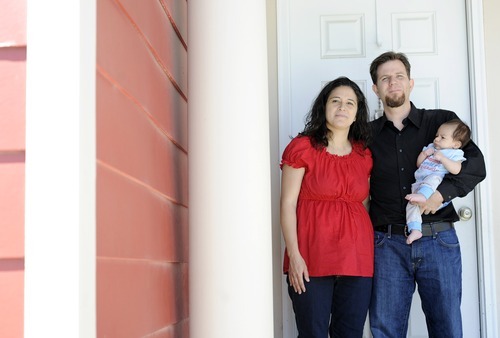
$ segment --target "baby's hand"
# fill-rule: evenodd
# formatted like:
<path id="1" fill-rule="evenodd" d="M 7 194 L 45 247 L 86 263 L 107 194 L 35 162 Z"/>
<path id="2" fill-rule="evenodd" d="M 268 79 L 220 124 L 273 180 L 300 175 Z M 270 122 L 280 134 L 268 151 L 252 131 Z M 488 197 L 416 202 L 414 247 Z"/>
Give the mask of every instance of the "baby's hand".
<path id="1" fill-rule="evenodd" d="M 438 150 L 439 151 L 434 152 L 434 158 L 439 161 L 441 161 L 443 157 L 443 156 L 442 152 Z"/>
<path id="2" fill-rule="evenodd" d="M 428 157 L 434 154 L 435 153 L 435 149 L 433 148 L 427 148 L 424 152 L 426 155 Z"/>

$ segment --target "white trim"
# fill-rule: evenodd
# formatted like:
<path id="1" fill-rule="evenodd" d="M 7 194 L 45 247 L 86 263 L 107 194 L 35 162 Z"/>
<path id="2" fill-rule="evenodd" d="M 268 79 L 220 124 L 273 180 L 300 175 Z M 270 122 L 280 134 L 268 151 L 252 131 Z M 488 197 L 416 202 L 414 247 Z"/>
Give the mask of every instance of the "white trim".
<path id="1" fill-rule="evenodd" d="M 273 337 L 272 223 L 271 204 L 268 73 L 266 29 L 266 1 L 190 0 L 188 11 L 189 51 L 188 58 L 189 103 L 188 107 L 189 161 L 189 333 L 191 338 Z"/>
<path id="2" fill-rule="evenodd" d="M 283 38 L 290 34 L 290 30 L 283 27 L 289 27 L 290 10 L 289 1 L 285 0 L 277 0 L 277 31 L 278 85 L 278 111 L 279 127 L 278 131 L 279 149 L 279 159 L 286 145 L 290 142 L 290 137 L 297 136 L 292 134 L 292 130 L 291 109 L 292 105 L 291 84 L 290 76 L 291 72 L 290 57 L 290 38 Z M 296 326 L 294 318 L 291 314 L 293 313 L 291 302 L 288 295 L 287 286 L 285 279 L 282 274 L 281 281 L 281 292 L 279 296 L 275 295 L 275 301 L 282 301 L 282 327 L 283 337 L 289 337 L 297 335 Z M 281 235 L 280 248 L 281 262 L 283 262 L 285 244 Z M 280 265 L 280 272 L 283 267 Z"/>
<path id="3" fill-rule="evenodd" d="M 95 169 L 96 165 L 95 138 L 95 100 L 96 0 L 41 1 L 37 0 L 27 0 L 27 47 L 26 123 L 25 255 L 25 267 L 24 332 L 26 338 L 45 337 L 96 337 L 95 242 Z"/>
<path id="4" fill-rule="evenodd" d="M 283 148 L 289 143 L 291 135 L 292 130 L 290 109 L 291 111 L 291 94 L 283 95 L 283 92 L 287 93 L 291 93 L 290 68 L 290 51 L 289 38 L 286 39 L 282 37 L 289 34 L 289 30 L 284 30 L 283 27 L 289 27 L 289 1 L 277 0 L 277 30 L 278 50 L 277 54 L 278 58 L 278 86 L 279 126 L 279 134 L 280 154 L 284 149 Z M 288 88 L 284 88 L 285 84 L 287 84 Z"/>
<path id="5" fill-rule="evenodd" d="M 490 203 L 492 194 L 488 176 L 476 189 L 476 213 L 478 257 L 479 288 L 481 332 L 481 337 L 496 337 L 497 319 L 497 314 L 495 278 L 494 231 L 492 209 Z M 487 99 L 484 38 L 483 31 L 483 1 L 466 0 L 468 37 L 470 82 L 473 135 L 475 141 L 485 154 L 489 154 L 488 137 L 488 110 Z M 487 155 L 485 158 L 487 170 L 490 166 Z"/>

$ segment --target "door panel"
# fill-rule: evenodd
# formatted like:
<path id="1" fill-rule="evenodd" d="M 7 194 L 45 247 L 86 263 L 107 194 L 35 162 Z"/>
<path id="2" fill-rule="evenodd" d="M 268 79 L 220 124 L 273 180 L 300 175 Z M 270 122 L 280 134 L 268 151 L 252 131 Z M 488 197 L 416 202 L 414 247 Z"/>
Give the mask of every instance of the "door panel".
<path id="1" fill-rule="evenodd" d="M 281 151 L 304 126 L 304 119 L 315 97 L 326 82 L 343 75 L 355 80 L 367 96 L 372 117 L 380 113 L 378 99 L 371 89 L 372 84 L 369 74 L 369 65 L 376 56 L 388 50 L 403 51 L 410 59 L 415 86 L 411 95 L 412 101 L 417 107 L 450 109 L 454 111 L 470 126 L 471 121 L 470 110 L 465 5 L 464 1 L 448 0 L 410 0 L 406 1 L 390 0 L 352 0 L 348 1 L 332 0 L 278 0 L 279 87 L 280 93 L 280 147 Z M 461 242 L 463 266 L 463 290 L 462 313 L 464 319 L 464 337 L 480 337 L 476 237 L 474 217 L 468 221 L 456 223 L 456 227 Z M 427 337 L 425 319 L 421 309 L 419 295 L 415 293 L 411 314 L 408 337 Z M 285 286 L 283 296 L 284 304 L 284 338 L 296 337 L 294 317 Z M 453 201 L 456 208 L 467 207 L 474 211 L 474 196 L 470 193 L 467 197 Z"/>

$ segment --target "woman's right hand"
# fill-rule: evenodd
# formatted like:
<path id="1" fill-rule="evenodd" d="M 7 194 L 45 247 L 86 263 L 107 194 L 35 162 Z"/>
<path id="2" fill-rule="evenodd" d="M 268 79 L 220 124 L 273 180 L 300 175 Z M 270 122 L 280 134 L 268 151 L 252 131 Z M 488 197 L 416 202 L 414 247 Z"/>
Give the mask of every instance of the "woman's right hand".
<path id="1" fill-rule="evenodd" d="M 306 291 L 305 281 L 310 282 L 309 275 L 305 261 L 299 253 L 289 256 L 289 267 L 288 276 L 290 283 L 294 289 L 296 293 L 300 294 Z"/>

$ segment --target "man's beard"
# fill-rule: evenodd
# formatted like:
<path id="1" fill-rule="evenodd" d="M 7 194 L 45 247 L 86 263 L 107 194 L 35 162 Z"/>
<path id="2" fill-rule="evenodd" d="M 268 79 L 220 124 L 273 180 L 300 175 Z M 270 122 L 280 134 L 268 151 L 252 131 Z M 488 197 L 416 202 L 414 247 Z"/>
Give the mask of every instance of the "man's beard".
<path id="1" fill-rule="evenodd" d="M 404 93 L 400 96 L 392 97 L 386 96 L 385 100 L 388 107 L 395 108 L 402 106 L 406 100 L 405 94 Z"/>

